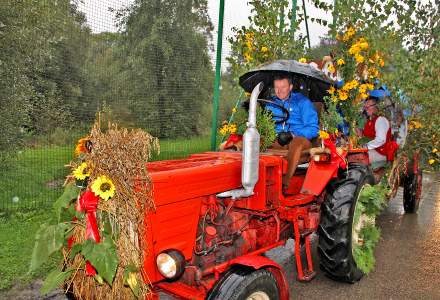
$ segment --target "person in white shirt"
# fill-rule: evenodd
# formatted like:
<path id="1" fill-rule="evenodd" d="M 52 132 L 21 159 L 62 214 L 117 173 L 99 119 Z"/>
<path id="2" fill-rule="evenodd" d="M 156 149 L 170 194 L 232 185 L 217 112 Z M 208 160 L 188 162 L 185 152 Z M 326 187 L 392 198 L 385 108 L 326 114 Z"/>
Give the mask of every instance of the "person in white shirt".
<path id="1" fill-rule="evenodd" d="M 357 129 L 358 135 L 372 139 L 364 146 L 368 149 L 369 159 L 373 169 L 383 166 L 388 161 L 392 161 L 394 158 L 394 154 L 398 146 L 392 139 L 390 122 L 385 117 L 380 115 L 377 105 L 377 99 L 370 97 L 365 103 L 363 108 L 366 114 L 368 119 L 363 129 Z"/>

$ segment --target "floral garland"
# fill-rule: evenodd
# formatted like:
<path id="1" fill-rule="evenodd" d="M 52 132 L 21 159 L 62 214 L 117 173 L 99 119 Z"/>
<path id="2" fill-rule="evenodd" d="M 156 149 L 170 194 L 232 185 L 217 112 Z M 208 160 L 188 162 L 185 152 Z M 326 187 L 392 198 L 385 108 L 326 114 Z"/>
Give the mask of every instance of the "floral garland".
<path id="1" fill-rule="evenodd" d="M 115 124 L 110 124 L 106 132 L 102 132 L 98 121 L 93 127 L 90 135 L 79 140 L 75 150 L 75 160 L 71 163 L 72 173 L 66 178 L 64 194 L 53 204 L 57 218 L 57 223 L 44 225 L 37 233 L 31 264 L 31 270 L 35 270 L 58 252 L 62 252 L 62 261 L 48 276 L 43 284 L 42 293 L 47 293 L 54 288 L 62 285 L 79 299 L 118 299 L 145 298 L 149 293 L 149 286 L 142 283 L 146 280 L 141 267 L 143 251 L 149 248 L 143 239 L 145 227 L 143 219 L 147 210 L 154 210 L 151 188 L 151 181 L 146 169 L 145 163 L 150 158 L 152 153 L 159 150 L 158 140 L 141 130 L 119 129 Z"/>

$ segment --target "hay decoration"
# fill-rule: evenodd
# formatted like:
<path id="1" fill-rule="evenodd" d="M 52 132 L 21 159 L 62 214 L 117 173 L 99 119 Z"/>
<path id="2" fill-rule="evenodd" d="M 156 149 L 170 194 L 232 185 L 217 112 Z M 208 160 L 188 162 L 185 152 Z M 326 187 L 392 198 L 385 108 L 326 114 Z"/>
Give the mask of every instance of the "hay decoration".
<path id="1" fill-rule="evenodd" d="M 84 258 L 79 252 L 72 258 L 71 249 L 63 248 L 64 268 L 73 268 L 73 275 L 65 283 L 65 288 L 73 293 L 77 299 L 126 299 L 145 298 L 150 292 L 149 285 L 144 284 L 144 279 L 141 273 L 144 251 L 148 250 L 148 246 L 143 237 L 146 229 L 144 218 L 148 210 L 155 210 L 151 185 L 151 179 L 146 168 L 146 162 L 150 159 L 152 154 L 159 151 L 158 139 L 139 129 L 128 130 L 109 123 L 106 130 L 102 132 L 99 121 L 94 124 L 88 139 L 91 145 L 90 151 L 83 152 L 80 156 L 81 161 L 86 162 L 90 167 L 86 190 L 90 190 L 92 185 L 97 178 L 107 177 L 115 185 L 114 196 L 107 201 L 100 199 L 97 206 L 96 215 L 97 222 L 100 234 L 110 229 L 111 235 L 101 235 L 101 243 L 107 239 L 111 238 L 115 245 L 118 258 L 118 264 L 112 285 L 107 284 L 100 275 L 88 276 L 86 271 Z M 73 221 L 72 240 L 74 245 L 86 242 L 86 219 Z M 137 270 L 130 272 L 126 270 Z"/>

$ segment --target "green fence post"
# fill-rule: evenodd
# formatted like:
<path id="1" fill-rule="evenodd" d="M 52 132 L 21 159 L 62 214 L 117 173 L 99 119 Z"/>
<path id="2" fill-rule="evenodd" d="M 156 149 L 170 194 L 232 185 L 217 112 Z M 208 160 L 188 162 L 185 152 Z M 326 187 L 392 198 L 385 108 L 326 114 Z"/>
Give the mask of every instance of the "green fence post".
<path id="1" fill-rule="evenodd" d="M 284 6 L 281 6 L 280 11 L 280 17 L 279 32 L 280 37 L 283 33 L 284 25 Z"/>
<path id="2" fill-rule="evenodd" d="M 224 6 L 224 0 L 220 0 L 219 11 L 218 31 L 217 40 L 217 44 L 216 67 L 216 72 L 214 86 L 213 111 L 212 119 L 211 142 L 211 150 L 215 150 L 216 146 L 217 132 L 217 117 L 219 102 L 219 93 L 221 74 L 221 61 L 223 33 Z"/>
<path id="3" fill-rule="evenodd" d="M 337 15 L 336 17 L 337 7 L 337 0 L 334 0 L 333 15 L 333 22 L 334 32 L 334 36 L 336 36 L 336 23 Z"/>
<path id="4" fill-rule="evenodd" d="M 294 36 L 296 24 L 296 12 L 297 4 L 297 0 L 292 0 L 292 11 L 291 28 L 291 32 L 292 36 Z"/>
<path id="5" fill-rule="evenodd" d="M 302 1 L 303 5 L 304 15 L 306 28 L 308 44 L 309 49 L 311 48 L 310 39 L 308 24 L 307 16 L 306 11 L 305 0 Z"/>

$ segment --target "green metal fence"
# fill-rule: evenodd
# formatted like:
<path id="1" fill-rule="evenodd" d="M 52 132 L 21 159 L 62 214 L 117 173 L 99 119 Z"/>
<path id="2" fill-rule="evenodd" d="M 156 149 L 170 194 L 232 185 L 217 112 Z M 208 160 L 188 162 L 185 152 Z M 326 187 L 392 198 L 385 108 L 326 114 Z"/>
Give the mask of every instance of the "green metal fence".
<path id="1" fill-rule="evenodd" d="M 103 1 L 83 0 L 25 1 L 1 1 L 0 6 L 0 60 L 2 67 L 0 74 L 0 122 L 4 124 L 0 130 L 0 213 L 17 209 L 33 209 L 50 205 L 60 193 L 64 178 L 68 171 L 65 166 L 72 158 L 76 141 L 90 130 L 98 111 L 107 119 L 129 128 L 142 128 L 161 139 L 161 154 L 153 159 L 172 159 L 215 148 L 221 137 L 217 137 L 217 129 L 223 120 L 228 120 L 242 92 L 230 74 L 227 59 L 232 49 L 227 40 L 233 33 L 232 28 L 247 26 L 252 6 L 247 0 L 107 0 Z M 291 26 L 305 26 L 295 22 L 297 0 L 289 2 L 289 12 L 293 7 L 291 20 L 280 14 L 280 24 Z"/>

